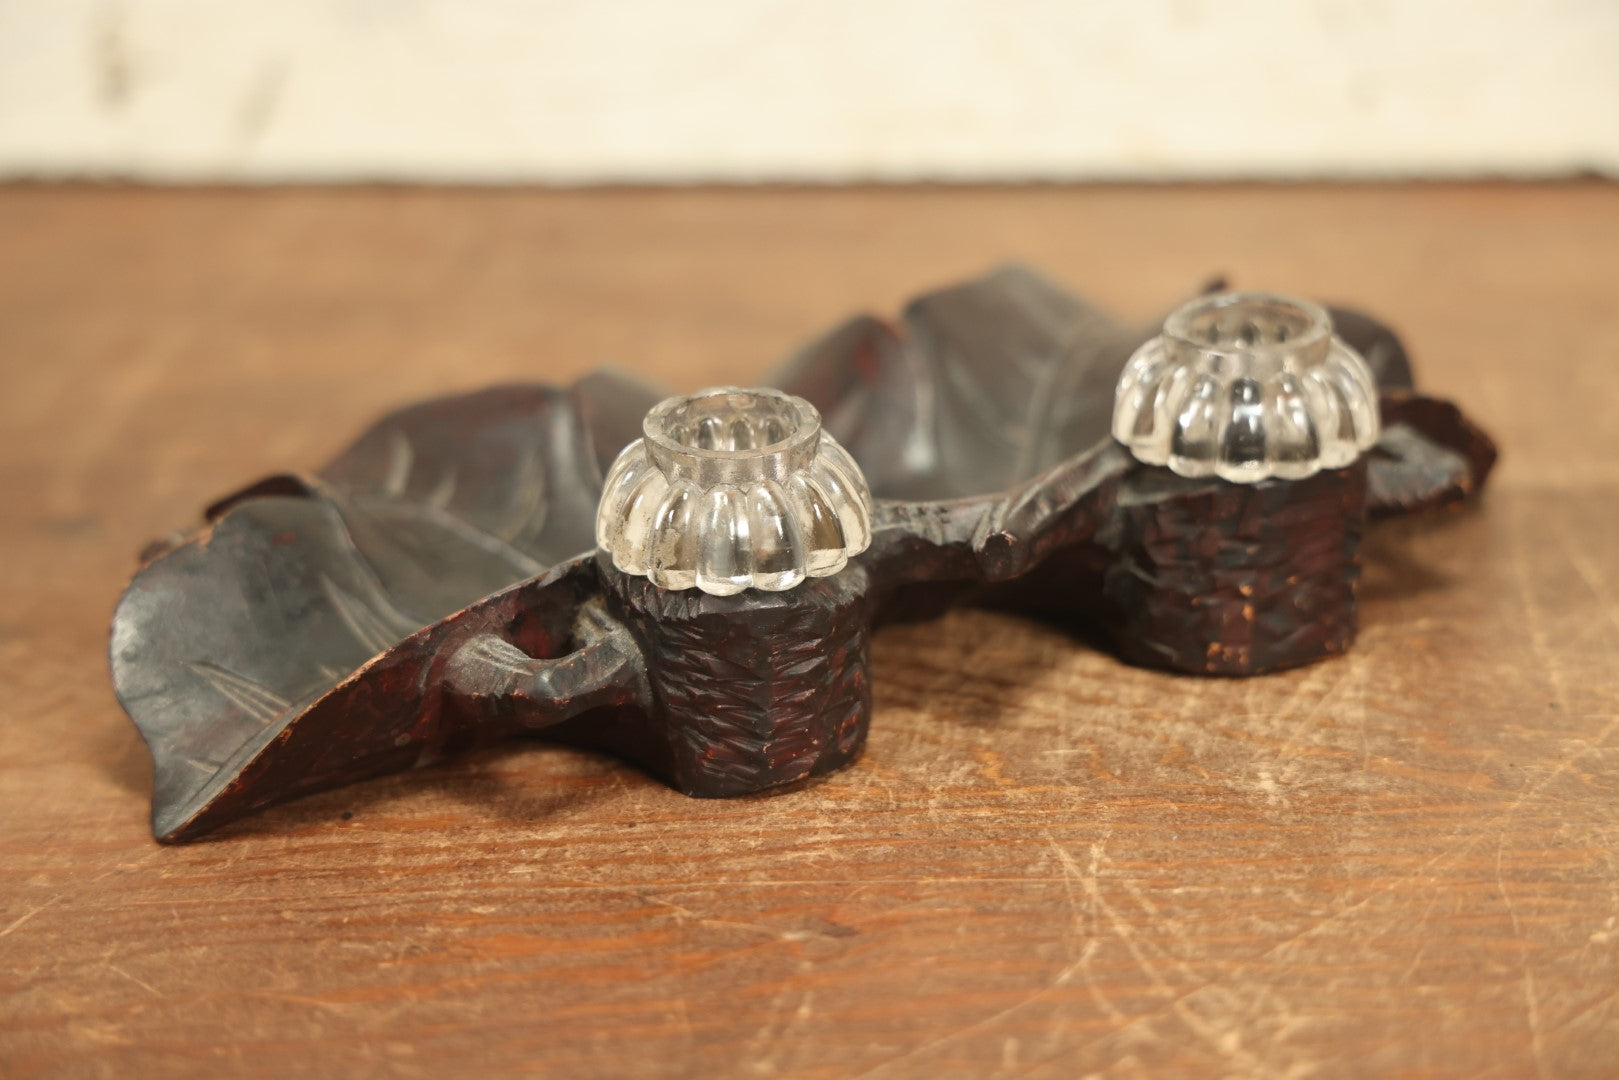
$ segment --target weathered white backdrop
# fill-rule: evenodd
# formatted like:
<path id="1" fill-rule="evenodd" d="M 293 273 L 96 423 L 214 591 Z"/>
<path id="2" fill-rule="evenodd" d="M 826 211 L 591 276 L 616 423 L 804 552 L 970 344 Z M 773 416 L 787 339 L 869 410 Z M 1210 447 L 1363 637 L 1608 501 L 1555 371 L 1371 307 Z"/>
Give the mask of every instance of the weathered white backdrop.
<path id="1" fill-rule="evenodd" d="M 1619 173 L 1619 0 L 851 0 L 0 0 L 0 177 L 103 175 L 182 180 L 387 179 L 442 181 L 600 181 L 1108 178 Z"/>

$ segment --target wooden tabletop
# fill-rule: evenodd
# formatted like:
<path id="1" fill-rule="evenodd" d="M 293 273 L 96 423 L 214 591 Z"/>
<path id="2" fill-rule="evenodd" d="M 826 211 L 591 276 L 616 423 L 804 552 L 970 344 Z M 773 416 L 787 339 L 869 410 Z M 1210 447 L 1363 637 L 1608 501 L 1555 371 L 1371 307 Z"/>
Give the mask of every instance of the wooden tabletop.
<path id="1" fill-rule="evenodd" d="M 1170 1076 L 1613 1076 L 1619 1057 L 1619 187 L 1264 187 L 611 192 L 0 189 L 0 988 L 0 1075 L 989 1077 Z M 501 380 L 565 381 L 608 362 L 684 387 L 751 380 L 804 338 L 859 308 L 893 312 L 908 294 L 1020 257 L 1130 316 L 1146 317 L 1216 271 L 1241 284 L 1358 303 L 1404 332 L 1426 389 L 1456 398 L 1500 439 L 1504 462 L 1476 508 L 1377 528 L 1368 544 L 1360 640 L 1348 657 L 1257 680 L 1212 681 L 1138 671 L 1044 626 L 975 611 L 880 633 L 874 654 L 877 719 L 863 760 L 821 784 L 774 798 L 692 801 L 609 759 L 526 744 L 300 801 L 189 847 L 158 847 L 148 834 L 149 759 L 106 681 L 107 618 L 143 542 L 191 522 L 209 498 L 279 468 L 317 466 L 384 408 Z"/>

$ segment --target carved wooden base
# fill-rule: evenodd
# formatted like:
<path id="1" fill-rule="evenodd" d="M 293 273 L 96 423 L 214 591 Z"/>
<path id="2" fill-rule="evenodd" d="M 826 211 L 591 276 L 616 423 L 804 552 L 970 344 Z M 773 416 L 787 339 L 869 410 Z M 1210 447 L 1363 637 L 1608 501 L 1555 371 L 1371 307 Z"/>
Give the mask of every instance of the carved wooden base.
<path id="1" fill-rule="evenodd" d="M 1360 573 L 1358 549 L 1365 523 L 1365 467 L 1360 464 L 1295 482 L 1273 481 L 1251 486 L 1186 480 L 1160 468 L 1136 475 L 1118 504 L 1117 554 L 1105 577 L 1109 631 L 1121 655 L 1134 663 L 1190 673 L 1244 675 L 1293 667 L 1344 652 L 1353 642 L 1357 627 L 1356 587 Z"/>
<path id="2" fill-rule="evenodd" d="M 869 649 L 871 615 L 866 570 L 858 564 L 828 578 L 813 578 L 789 592 L 716 597 L 694 590 L 666 591 L 618 571 L 605 558 L 597 563 L 610 609 L 640 644 L 655 707 L 641 714 L 587 714 L 547 731 L 545 737 L 611 751 L 629 758 L 690 796 L 715 797 L 748 793 L 831 772 L 854 760 L 865 743 L 871 712 Z"/>
<path id="3" fill-rule="evenodd" d="M 1019 579 L 995 586 L 975 601 L 985 606 L 1042 617 L 1080 633 L 1101 636 L 1131 663 L 1187 674 L 1246 676 L 1295 667 L 1344 652 L 1353 643 L 1358 622 L 1355 592 L 1360 573 L 1358 549 L 1366 521 L 1366 468 L 1359 464 L 1299 481 L 1271 481 L 1253 486 L 1182 478 L 1164 468 L 1137 466 L 1123 479 L 1106 524 L 1090 540 L 1061 547 Z"/>

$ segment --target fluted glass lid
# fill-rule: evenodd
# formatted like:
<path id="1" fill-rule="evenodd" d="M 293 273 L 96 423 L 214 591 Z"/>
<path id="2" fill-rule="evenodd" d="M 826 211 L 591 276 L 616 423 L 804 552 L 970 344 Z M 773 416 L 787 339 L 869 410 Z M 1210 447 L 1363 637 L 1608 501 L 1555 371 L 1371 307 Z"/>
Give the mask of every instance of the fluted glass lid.
<path id="1" fill-rule="evenodd" d="M 871 541 L 871 498 L 860 469 L 841 446 L 822 430 L 819 414 L 806 400 L 774 390 L 726 387 L 665 400 L 646 414 L 642 437 L 624 448 L 609 472 L 597 513 L 597 542 L 621 572 L 646 576 L 659 587 L 730 595 L 751 587 L 771 591 L 790 589 L 807 578 L 835 574 Z"/>
<path id="2" fill-rule="evenodd" d="M 1165 322 L 1162 333 L 1139 348 L 1126 365 L 1116 391 L 1112 433 L 1142 462 L 1165 466 L 1182 475 L 1250 483 L 1272 478 L 1300 479 L 1320 470 L 1345 467 L 1376 442 L 1379 430 L 1376 384 L 1363 359 L 1334 333 L 1328 312 L 1307 300 L 1263 293 L 1219 293 L 1197 299 L 1176 310 Z"/>

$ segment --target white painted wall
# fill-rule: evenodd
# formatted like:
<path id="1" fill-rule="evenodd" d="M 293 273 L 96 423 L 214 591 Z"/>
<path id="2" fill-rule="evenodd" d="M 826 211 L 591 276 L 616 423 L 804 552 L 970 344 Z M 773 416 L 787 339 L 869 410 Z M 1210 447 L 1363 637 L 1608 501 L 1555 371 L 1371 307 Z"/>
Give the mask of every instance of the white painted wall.
<path id="1" fill-rule="evenodd" d="M 1619 175 L 1619 0 L 999 0 L 60 0 L 0 0 L 0 177 L 103 175 L 165 180 L 686 181 L 1260 176 L 1545 175 L 1589 168 Z"/>

